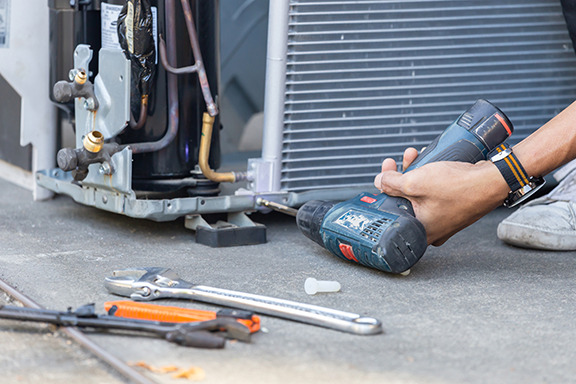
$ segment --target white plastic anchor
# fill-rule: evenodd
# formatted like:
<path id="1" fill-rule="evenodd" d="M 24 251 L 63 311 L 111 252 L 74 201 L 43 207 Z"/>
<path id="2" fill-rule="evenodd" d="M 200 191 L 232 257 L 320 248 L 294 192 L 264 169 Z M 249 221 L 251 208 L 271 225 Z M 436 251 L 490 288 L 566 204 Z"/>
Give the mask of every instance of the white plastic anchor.
<path id="1" fill-rule="evenodd" d="M 307 278 L 304 285 L 305 291 L 308 295 L 313 295 L 319 292 L 338 292 L 341 288 L 340 283 L 336 281 L 319 281 L 314 278 Z"/>

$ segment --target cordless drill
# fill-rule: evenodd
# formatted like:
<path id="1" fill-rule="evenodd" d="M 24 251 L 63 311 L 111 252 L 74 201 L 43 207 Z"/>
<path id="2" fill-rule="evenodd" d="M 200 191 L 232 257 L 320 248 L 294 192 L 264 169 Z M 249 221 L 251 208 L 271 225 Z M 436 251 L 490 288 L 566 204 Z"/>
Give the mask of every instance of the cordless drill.
<path id="1" fill-rule="evenodd" d="M 297 225 L 306 236 L 339 257 L 365 266 L 392 273 L 401 273 L 410 269 L 423 255 L 427 247 L 427 239 L 425 228 L 415 217 L 411 203 L 407 199 L 380 194 L 362 193 L 352 199 L 339 203 L 328 201 L 312 200 L 303 205 L 297 212 Z M 487 101 L 480 99 L 464 113 L 427 147 L 405 171 L 409 171 L 434 161 L 459 161 L 471 163 L 486 159 L 489 152 L 509 137 L 513 130 L 512 124 L 503 112 Z"/>

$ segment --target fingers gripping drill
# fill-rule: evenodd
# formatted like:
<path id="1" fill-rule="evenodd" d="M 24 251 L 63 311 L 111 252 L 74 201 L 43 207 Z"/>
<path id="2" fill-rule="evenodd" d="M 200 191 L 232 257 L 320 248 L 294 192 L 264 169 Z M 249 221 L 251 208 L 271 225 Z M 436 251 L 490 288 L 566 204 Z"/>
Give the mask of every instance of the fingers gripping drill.
<path id="1" fill-rule="evenodd" d="M 418 262 L 427 248 L 427 237 L 424 227 L 415 217 L 411 203 L 407 199 L 380 194 L 363 193 L 350 200 L 339 203 L 315 200 L 307 202 L 298 210 L 297 219 L 298 226 L 305 235 L 327 249 L 338 257 L 386 272 L 399 273 L 405 272 Z M 424 150 L 405 172 L 415 169 L 431 162 L 440 161 L 459 161 L 471 163 L 486 159 L 488 153 L 511 135 L 513 128 L 512 124 L 503 112 L 486 100 L 478 100 Z"/>

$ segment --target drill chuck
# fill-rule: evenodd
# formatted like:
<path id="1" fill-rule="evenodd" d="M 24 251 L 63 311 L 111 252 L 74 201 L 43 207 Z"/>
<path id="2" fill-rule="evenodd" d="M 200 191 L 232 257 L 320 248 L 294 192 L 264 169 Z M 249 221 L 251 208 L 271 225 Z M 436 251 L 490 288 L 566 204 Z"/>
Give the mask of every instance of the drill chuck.
<path id="1" fill-rule="evenodd" d="M 296 221 L 299 228 L 305 236 L 322 246 L 324 245 L 320 232 L 323 220 L 327 212 L 329 212 L 334 206 L 336 202 L 328 201 L 312 200 L 303 205 L 297 212 Z"/>

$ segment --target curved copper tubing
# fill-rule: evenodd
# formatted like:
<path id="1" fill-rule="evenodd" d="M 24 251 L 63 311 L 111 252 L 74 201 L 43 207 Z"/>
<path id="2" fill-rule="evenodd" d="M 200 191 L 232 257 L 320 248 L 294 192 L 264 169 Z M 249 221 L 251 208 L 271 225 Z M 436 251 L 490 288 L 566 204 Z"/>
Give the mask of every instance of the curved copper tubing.
<path id="1" fill-rule="evenodd" d="M 203 114 L 202 134 L 199 151 L 199 166 L 204 176 L 215 182 L 233 182 L 247 179 L 247 175 L 243 173 L 226 172 L 222 173 L 216 172 L 211 169 L 208 162 L 214 121 L 218 110 L 212 98 L 205 70 L 203 64 L 191 11 L 188 0 L 181 0 L 184 11 L 193 53 L 196 62 L 192 67 L 176 68 L 169 64 L 176 62 L 176 52 L 175 11 L 174 0 L 165 0 L 166 8 L 165 12 L 166 22 L 166 42 L 160 38 L 160 59 L 167 72 L 168 82 L 169 117 L 170 121 L 168 129 L 164 137 L 155 142 L 130 144 L 133 153 L 142 153 L 160 150 L 169 144 L 177 134 L 179 121 L 179 111 L 177 80 L 176 74 L 197 72 L 208 112 Z"/>
<path id="2" fill-rule="evenodd" d="M 210 87 L 205 69 L 194 23 L 193 16 L 188 0 L 181 0 L 182 7 L 184 12 L 186 24 L 193 55 L 195 61 L 194 65 L 178 68 L 171 65 L 167 59 L 166 44 L 162 38 L 159 39 L 159 50 L 161 63 L 167 72 L 178 75 L 183 74 L 197 73 L 204 100 L 209 114 L 215 117 L 219 112 L 211 94 Z"/>
<path id="3" fill-rule="evenodd" d="M 236 174 L 232 172 L 219 173 L 212 170 L 208 163 L 211 141 L 213 126 L 215 118 L 208 113 L 203 113 L 203 119 L 202 132 L 199 151 L 199 166 L 204 176 L 210 180 L 217 182 L 236 182 Z"/>
<path id="4" fill-rule="evenodd" d="M 129 124 L 132 129 L 137 130 L 141 129 L 145 124 L 147 120 L 148 112 L 147 114 L 148 106 L 148 95 L 142 95 L 141 100 L 140 110 L 140 114 L 138 122 L 135 121 L 133 116 L 131 114 L 130 118 L 130 122 Z"/>
<path id="5" fill-rule="evenodd" d="M 204 99 L 210 116 L 216 116 L 218 113 L 218 109 L 212 97 L 206 73 L 198 40 L 192 12 L 190 7 L 189 0 L 181 0 L 182 7 L 184 12 L 189 38 L 195 61 L 196 61 L 194 65 L 197 69 L 198 76 Z"/>
<path id="6" fill-rule="evenodd" d="M 162 36 L 159 36 L 159 47 L 160 59 L 163 66 L 166 71 L 175 75 L 195 73 L 198 69 L 196 65 L 178 68 L 174 67 L 168 62 L 167 57 L 166 44 Z"/>
<path id="7" fill-rule="evenodd" d="M 167 72 L 167 87 L 169 110 L 169 124 L 165 134 L 162 138 L 156 141 L 152 142 L 136 143 L 128 145 L 133 153 L 144 153 L 157 151 L 164 148 L 173 141 L 177 134 L 179 123 L 179 110 L 178 91 L 177 76 Z M 174 0 L 166 0 L 165 4 L 166 42 L 168 47 L 167 52 L 167 59 L 171 62 L 176 62 L 176 51 L 175 47 L 176 43 L 175 23 L 176 15 Z"/>

